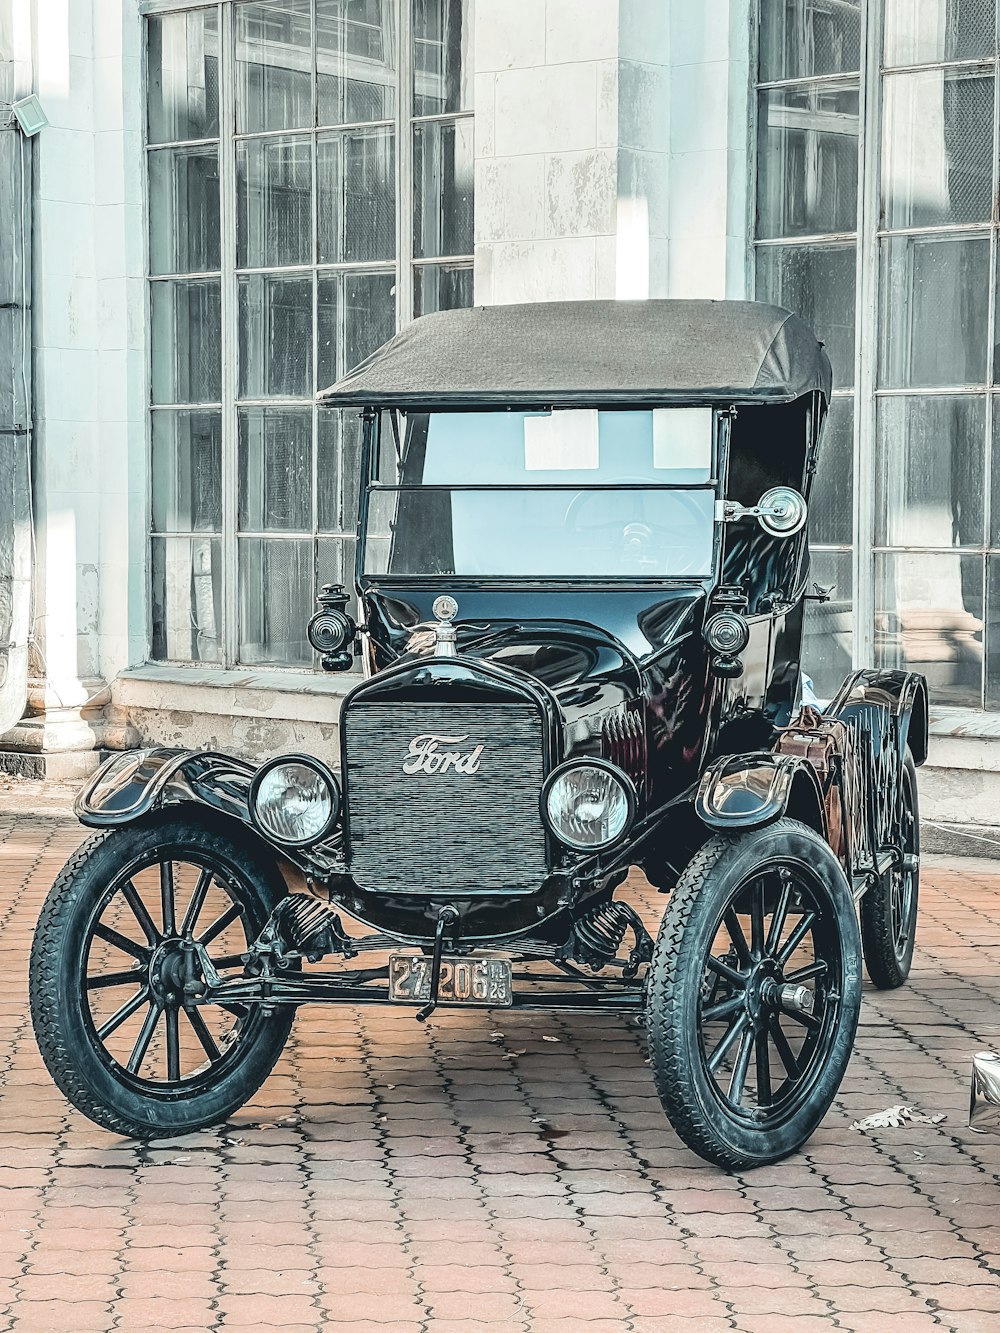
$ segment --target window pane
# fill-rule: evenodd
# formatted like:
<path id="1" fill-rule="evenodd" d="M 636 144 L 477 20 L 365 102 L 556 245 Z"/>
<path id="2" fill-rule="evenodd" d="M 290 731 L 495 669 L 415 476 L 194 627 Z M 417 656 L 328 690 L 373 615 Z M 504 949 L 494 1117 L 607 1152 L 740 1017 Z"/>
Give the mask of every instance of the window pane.
<path id="1" fill-rule="evenodd" d="M 220 225 L 218 151 L 212 147 L 156 149 L 148 154 L 150 238 L 150 272 L 154 274 L 210 271 L 220 268 Z"/>
<path id="2" fill-rule="evenodd" d="M 887 387 L 981 384 L 986 379 L 989 268 L 989 238 L 923 237 L 893 237 L 883 244 L 881 272 L 880 383 Z"/>
<path id="3" fill-rule="evenodd" d="M 154 531 L 220 531 L 222 519 L 221 476 L 221 416 L 219 412 L 185 411 L 157 411 L 152 414 L 152 514 Z"/>
<path id="4" fill-rule="evenodd" d="M 473 26 L 473 0 L 413 0 L 412 22 L 414 78 L 414 115 L 424 115 L 472 109 L 473 64 L 471 50 Z"/>
<path id="5" fill-rule="evenodd" d="M 217 662 L 221 660 L 222 589 L 221 542 L 218 538 L 155 538 L 151 539 L 152 617 L 151 657 L 155 660 Z"/>
<path id="6" fill-rule="evenodd" d="M 855 71 L 860 68 L 860 0 L 762 0 L 760 28 L 760 76 L 763 82 Z"/>
<path id="7" fill-rule="evenodd" d="M 858 165 L 858 89 L 822 85 L 812 88 L 774 89 L 760 93 L 758 144 L 758 235 L 765 237 L 842 232 L 856 230 Z"/>
<path id="8" fill-rule="evenodd" d="M 443 310 L 472 307 L 473 303 L 473 270 L 470 265 L 428 264 L 416 266 L 414 272 L 414 315 L 419 316 Z"/>
<path id="9" fill-rule="evenodd" d="M 983 608 L 983 557 L 945 552 L 934 554 L 877 554 L 875 558 L 876 590 L 876 657 L 878 666 L 918 671 L 926 675 L 931 697 L 937 705 L 980 707 L 981 699 Z"/>
<path id="10" fill-rule="evenodd" d="M 984 464 L 986 409 L 985 396 L 921 396 L 913 398 L 881 398 L 878 403 L 876 543 L 882 545 L 946 547 L 983 544 Z"/>
<path id="11" fill-rule="evenodd" d="M 826 545 L 851 544 L 853 531 L 853 437 L 854 403 L 851 397 L 836 397 L 831 402 L 829 414 L 823 431 L 818 466 L 810 499 L 810 538 L 814 543 Z"/>
<path id="12" fill-rule="evenodd" d="M 951 0 L 922 0 L 918 6 L 911 0 L 886 0 L 884 38 L 885 64 L 899 66 L 991 55 L 995 49 L 995 0 L 963 0 L 962 4 Z"/>
<path id="13" fill-rule="evenodd" d="M 329 385 L 391 338 L 395 331 L 395 275 L 391 273 L 322 273 L 318 274 L 318 381 L 321 388 Z"/>
<path id="14" fill-rule="evenodd" d="M 993 426 L 991 484 L 992 494 L 990 512 L 990 547 L 1000 547 L 1000 400 L 995 396 L 993 400 Z"/>
<path id="15" fill-rule="evenodd" d="M 307 622 L 314 609 L 316 586 L 314 567 L 313 540 L 243 538 L 239 543 L 240 661 L 246 664 L 277 663 L 285 665 L 310 665 L 312 656 L 305 634 Z"/>
<path id="16" fill-rule="evenodd" d="M 469 118 L 456 122 L 431 122 L 414 126 L 414 257 L 421 258 L 471 254 L 473 249 L 473 202 L 474 188 L 473 121 Z"/>
<path id="17" fill-rule="evenodd" d="M 207 403 L 220 401 L 221 395 L 221 326 L 220 283 L 216 278 L 203 280 L 159 281 L 150 284 L 152 395 L 154 403 Z"/>
<path id="18" fill-rule="evenodd" d="M 316 577 L 317 589 L 327 584 L 334 583 L 342 583 L 349 594 L 348 613 L 357 619 L 357 603 L 353 584 L 354 578 L 356 541 L 352 538 L 327 538 L 317 541 L 317 572 Z"/>
<path id="19" fill-rule="evenodd" d="M 987 574 L 986 654 L 986 707 L 994 709 L 1000 708 L 1000 556 L 991 555 L 986 558 Z"/>
<path id="20" fill-rule="evenodd" d="M 396 47 L 395 6 L 393 0 L 317 0 L 316 13 L 318 123 L 322 125 L 357 123 L 389 119 L 394 116 L 396 79 L 395 58 Z"/>
<path id="21" fill-rule="evenodd" d="M 14 367 L 20 368 L 22 355 L 21 318 L 15 320 L 15 310 L 0 308 L 0 365 L 4 368 L 5 378 Z M 0 389 L 0 429 L 24 425 L 23 389 L 18 393 L 20 375 L 15 371 L 11 378 L 13 382 L 3 383 Z"/>
<path id="22" fill-rule="evenodd" d="M 147 22 L 148 114 L 148 135 L 150 143 L 217 137 L 219 130 L 218 100 L 219 90 L 219 49 L 217 12 L 214 8 L 149 18 Z"/>
<path id="23" fill-rule="evenodd" d="M 277 396 L 308 397 L 312 394 L 312 276 L 281 277 L 268 274 L 251 274 L 239 278 L 240 396 L 246 398 Z"/>
<path id="24" fill-rule="evenodd" d="M 237 207 L 237 263 L 246 268 L 311 262 L 312 206 L 311 195 L 312 173 L 312 144 L 308 136 L 243 140 L 236 146 Z"/>
<path id="25" fill-rule="evenodd" d="M 236 5 L 237 131 L 249 133 L 270 130 L 309 128 L 312 124 L 312 46 L 310 0 L 273 0 L 269 2 Z"/>
<path id="26" fill-rule="evenodd" d="M 829 602 L 821 603 L 810 601 L 805 604 L 802 652 L 802 671 L 812 682 L 815 693 L 820 700 L 828 703 L 852 669 L 853 613 L 852 580 L 852 556 L 850 551 L 815 551 L 810 554 L 809 582 L 831 589 Z"/>
<path id="27" fill-rule="evenodd" d="M 757 296 L 759 300 L 771 301 L 798 314 L 824 342 L 832 364 L 835 388 L 847 388 L 853 384 L 855 344 L 855 245 L 810 246 L 762 246 L 757 249 Z"/>
<path id="28" fill-rule="evenodd" d="M 318 414 L 318 439 L 317 485 L 318 525 L 320 531 L 354 531 L 357 525 L 362 439 L 362 422 L 357 411 L 320 408 Z"/>
<path id="29" fill-rule="evenodd" d="M 320 263 L 390 261 L 395 258 L 396 244 L 394 135 L 389 127 L 351 133 L 319 135 L 317 141 L 319 258 Z"/>
<path id="30" fill-rule="evenodd" d="M 938 70 L 887 77 L 884 82 L 883 165 L 882 175 L 883 209 L 889 229 L 989 221 L 992 211 L 994 77 L 971 76 Z"/>
<path id="31" fill-rule="evenodd" d="M 251 408 L 239 411 L 239 527 L 245 531 L 309 531 L 312 527 L 312 409 Z"/>

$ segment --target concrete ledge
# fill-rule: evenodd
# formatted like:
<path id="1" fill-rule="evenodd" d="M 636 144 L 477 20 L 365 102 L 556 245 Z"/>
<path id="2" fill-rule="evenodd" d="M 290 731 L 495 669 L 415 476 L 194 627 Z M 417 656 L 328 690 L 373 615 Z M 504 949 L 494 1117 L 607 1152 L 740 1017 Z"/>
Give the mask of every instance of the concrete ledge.
<path id="1" fill-rule="evenodd" d="M 313 672 L 234 670 L 214 670 L 210 668 L 145 665 L 122 672 L 111 684 L 113 704 L 130 712 L 134 709 L 328 724 L 337 720 L 341 700 L 362 678 L 357 672 L 325 675 Z"/>
<path id="2" fill-rule="evenodd" d="M 97 751 L 29 752 L 9 750 L 0 750 L 0 771 L 15 777 L 58 782 L 77 781 L 84 779 L 94 772 L 101 762 L 101 757 Z"/>
<path id="3" fill-rule="evenodd" d="M 1000 826 L 975 824 L 939 823 L 935 821 L 933 825 L 923 818 L 921 824 L 921 852 L 944 855 L 951 857 L 980 858 L 1000 862 Z"/>

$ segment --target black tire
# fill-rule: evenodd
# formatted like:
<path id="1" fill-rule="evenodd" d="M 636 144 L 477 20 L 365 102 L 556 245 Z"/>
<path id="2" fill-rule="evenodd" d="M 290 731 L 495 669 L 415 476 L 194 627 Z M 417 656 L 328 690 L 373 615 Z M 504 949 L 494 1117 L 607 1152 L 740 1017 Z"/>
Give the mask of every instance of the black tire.
<path id="1" fill-rule="evenodd" d="M 901 776 L 902 790 L 902 811 L 900 840 L 903 864 L 888 873 L 862 897 L 860 916 L 864 961 L 871 981 L 878 989 L 893 989 L 905 984 L 910 971 L 915 943 L 918 913 L 920 840 L 919 831 L 919 809 L 916 770 L 912 756 L 907 749 Z"/>
<path id="2" fill-rule="evenodd" d="M 650 1059 L 656 1089 L 668 1118 L 683 1141 L 700 1156 L 727 1169 L 740 1170 L 775 1162 L 798 1150 L 820 1124 L 838 1090 L 850 1058 L 860 1010 L 860 939 L 852 896 L 840 864 L 826 843 L 806 825 L 784 818 L 767 827 L 710 839 L 687 867 L 672 892 L 660 928 L 650 968 L 647 1007 Z M 745 914 L 751 919 L 749 941 L 739 918 Z"/>
<path id="3" fill-rule="evenodd" d="M 135 1138 L 177 1135 L 224 1121 L 257 1091 L 281 1054 L 295 1012 L 289 1008 L 265 1016 L 257 1006 L 235 1007 L 184 1004 L 175 982 L 195 939 L 212 952 L 221 975 L 243 975 L 240 953 L 256 938 L 285 887 L 275 867 L 255 846 L 196 816 L 177 814 L 91 836 L 67 862 L 46 898 L 35 933 L 30 960 L 30 1008 L 36 1039 L 48 1071 L 69 1102 L 101 1127 Z M 105 1017 L 125 994 L 130 998 Z"/>

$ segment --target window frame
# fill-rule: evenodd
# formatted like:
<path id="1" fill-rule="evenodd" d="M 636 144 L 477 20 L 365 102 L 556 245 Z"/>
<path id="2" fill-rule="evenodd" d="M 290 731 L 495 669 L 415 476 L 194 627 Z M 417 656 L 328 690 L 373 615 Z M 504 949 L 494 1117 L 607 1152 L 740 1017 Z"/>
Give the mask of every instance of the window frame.
<path id="1" fill-rule="evenodd" d="M 320 669 L 314 653 L 310 663 L 242 660 L 240 545 L 263 541 L 311 542 L 314 571 L 321 561 L 320 543 L 354 540 L 338 513 L 336 529 L 319 526 L 320 411 L 312 389 L 320 384 L 318 290 L 323 277 L 390 274 L 395 286 L 395 333 L 413 321 L 418 270 L 448 266 L 473 272 L 473 252 L 418 259 L 414 254 L 414 143 L 418 125 L 429 122 L 474 125 L 474 108 L 424 115 L 415 113 L 412 0 L 395 0 L 396 99 L 392 119 L 320 127 L 314 113 L 307 128 L 259 133 L 238 131 L 236 0 L 139 0 L 143 58 L 141 63 L 145 353 L 146 559 L 145 580 L 147 660 L 156 664 L 214 670 L 283 671 L 294 673 Z M 394 137 L 395 257 L 388 261 L 320 260 L 317 230 L 319 184 L 317 166 L 319 135 L 389 126 Z M 309 138 L 312 176 L 310 200 L 313 248 L 305 264 L 239 265 L 238 258 L 237 152 L 239 143 L 283 135 Z M 195 11 L 215 11 L 219 34 L 219 121 L 217 138 L 150 142 L 149 125 L 148 19 Z M 217 148 L 219 163 L 220 268 L 209 273 L 152 274 L 150 248 L 150 153 L 198 145 Z M 241 414 L 281 408 L 310 412 L 312 487 L 310 531 L 239 528 L 239 467 Z M 307 396 L 240 394 L 240 279 L 255 273 L 311 279 L 312 381 Z M 214 402 L 153 403 L 152 295 L 155 283 L 202 278 L 219 280 L 221 308 L 221 395 Z M 156 412 L 218 412 L 221 417 L 221 524 L 219 532 L 153 530 L 153 427 Z M 153 658 L 153 543 L 181 539 L 218 541 L 221 551 L 219 654 L 215 661 L 166 655 Z M 343 580 L 353 585 L 355 559 L 344 558 Z M 316 20 L 314 3 L 311 7 L 311 60 L 315 57 Z M 474 12 L 472 0 L 468 11 L 470 25 Z"/>
<path id="2" fill-rule="evenodd" d="M 958 560 L 973 556 L 982 562 L 983 652 L 978 703 L 948 706 L 949 712 L 969 714 L 998 711 L 989 705 L 989 572 L 991 560 L 1000 561 L 1000 540 L 991 538 L 990 525 L 995 420 L 1000 412 L 1000 377 L 989 363 L 995 338 L 1000 220 L 996 203 L 1000 166 L 1000 9 L 995 16 L 996 44 L 993 55 L 930 60 L 917 64 L 887 65 L 884 60 L 885 5 L 882 0 L 860 0 L 858 190 L 856 230 L 854 401 L 853 448 L 854 474 L 852 570 L 852 667 L 871 667 L 876 661 L 877 561 L 910 554 L 938 554 Z M 970 72 L 993 70 L 993 208 L 991 218 L 974 222 L 889 228 L 881 219 L 883 152 L 883 108 L 886 79 L 909 73 L 933 71 Z M 882 252 L 892 237 L 983 236 L 990 238 L 986 373 L 983 384 L 898 388 L 879 385 L 879 363 Z M 877 417 L 880 400 L 920 397 L 985 396 L 986 406 L 983 488 L 983 541 L 975 546 L 941 548 L 920 544 L 877 542 Z M 759 95 L 765 88 L 838 82 L 852 75 L 836 74 L 767 81 L 760 77 L 760 44 L 765 0 L 756 0 L 751 10 L 749 187 L 747 217 L 749 292 L 757 295 L 756 256 L 762 245 L 816 243 L 814 236 L 761 239 L 757 234 L 758 153 L 760 144 Z M 817 544 L 811 548 L 819 552 L 847 550 L 844 546 Z"/>
<path id="3" fill-rule="evenodd" d="M 760 78 L 761 38 L 765 0 L 753 0 L 750 17 L 749 69 L 750 141 L 747 207 L 747 279 L 751 298 L 757 298 L 757 256 L 762 248 L 831 246 L 853 244 L 855 257 L 855 293 L 853 383 L 850 389 L 833 394 L 852 402 L 852 444 L 853 489 L 850 545 L 834 542 L 810 543 L 811 552 L 851 558 L 851 662 L 854 669 L 872 662 L 874 622 L 874 554 L 867 534 L 874 532 L 874 489 L 868 480 L 873 464 L 874 405 L 867 371 L 866 340 L 875 318 L 865 319 L 869 298 L 874 305 L 878 293 L 869 294 L 865 285 L 867 220 L 871 209 L 878 210 L 877 180 L 873 201 L 868 198 L 871 179 L 869 160 L 873 143 L 877 161 L 881 108 L 873 131 L 870 115 L 870 52 L 880 49 L 881 31 L 873 47 L 870 27 L 882 0 L 860 0 L 859 68 L 855 71 L 771 79 Z M 757 233 L 761 94 L 773 89 L 809 88 L 817 86 L 842 87 L 856 77 L 858 88 L 858 176 L 854 230 L 760 238 Z M 866 421 L 864 404 L 872 401 L 871 422 Z"/>

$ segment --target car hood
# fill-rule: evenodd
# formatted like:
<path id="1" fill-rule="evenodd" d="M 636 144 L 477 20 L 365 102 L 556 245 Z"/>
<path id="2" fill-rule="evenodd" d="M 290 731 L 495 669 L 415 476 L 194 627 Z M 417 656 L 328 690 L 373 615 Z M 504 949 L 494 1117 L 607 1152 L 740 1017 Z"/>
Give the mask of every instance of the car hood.
<path id="1" fill-rule="evenodd" d="M 575 590 L 564 593 L 479 589 L 457 593 L 459 611 L 456 621 L 458 662 L 479 660 L 531 680 L 557 704 L 561 725 L 563 758 L 593 753 L 620 762 L 644 788 L 648 780 L 646 746 L 651 745 L 663 759 L 675 753 L 682 769 L 688 769 L 703 736 L 707 662 L 701 633 L 707 590 L 700 585 L 683 584 L 672 588 Z M 441 587 L 426 591 L 369 589 L 365 598 L 368 627 L 378 665 L 418 665 L 435 659 L 436 633 L 431 604 Z M 693 725 L 698 738 L 686 735 Z"/>

